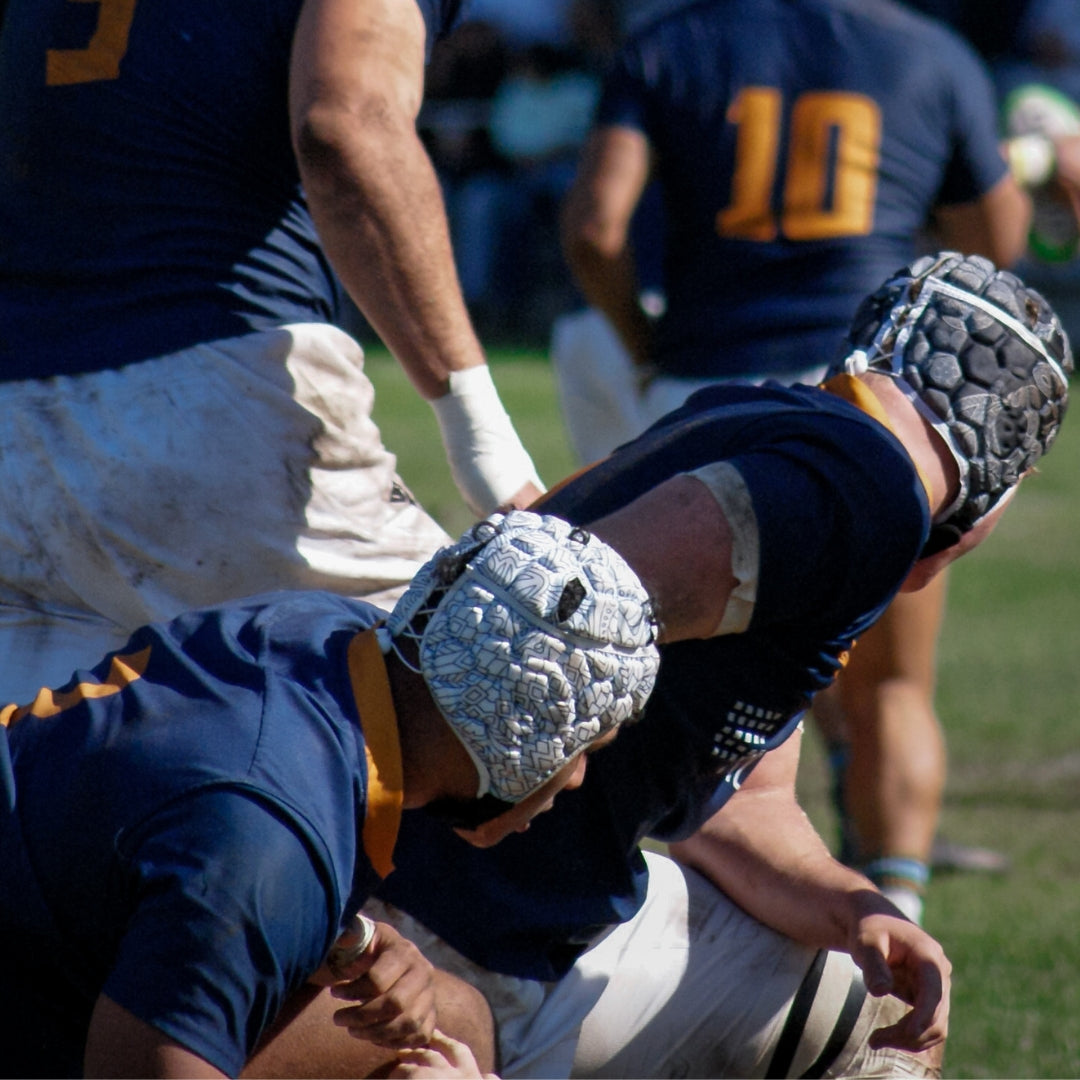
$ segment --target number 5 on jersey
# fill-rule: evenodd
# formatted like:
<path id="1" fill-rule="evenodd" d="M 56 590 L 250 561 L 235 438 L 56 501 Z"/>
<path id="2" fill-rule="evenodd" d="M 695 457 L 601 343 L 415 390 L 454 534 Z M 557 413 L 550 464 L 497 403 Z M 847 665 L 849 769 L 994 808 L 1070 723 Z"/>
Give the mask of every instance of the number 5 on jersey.
<path id="1" fill-rule="evenodd" d="M 127 49 L 129 32 L 134 15 L 137 0 L 68 0 L 75 3 L 97 3 L 99 7 L 96 29 L 85 49 L 49 49 L 46 56 L 46 84 L 50 86 L 70 85 L 96 81 L 116 79 L 119 75 L 119 65 Z"/>

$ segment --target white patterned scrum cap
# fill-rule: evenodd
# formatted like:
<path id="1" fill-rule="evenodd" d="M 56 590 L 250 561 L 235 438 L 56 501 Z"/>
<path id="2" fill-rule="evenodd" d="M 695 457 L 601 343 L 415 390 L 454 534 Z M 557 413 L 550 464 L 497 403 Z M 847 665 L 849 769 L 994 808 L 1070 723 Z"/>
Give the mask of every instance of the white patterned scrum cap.
<path id="1" fill-rule="evenodd" d="M 477 798 L 489 793 L 509 803 L 522 800 L 601 735 L 640 713 L 653 687 L 659 663 L 652 606 L 642 583 L 618 553 L 594 536 L 554 516 L 514 511 L 494 516 L 467 531 L 458 543 L 442 550 L 423 567 L 392 612 L 386 627 L 394 638 L 408 636 L 418 640 L 420 669 L 440 710 L 473 759 L 480 777 Z"/>

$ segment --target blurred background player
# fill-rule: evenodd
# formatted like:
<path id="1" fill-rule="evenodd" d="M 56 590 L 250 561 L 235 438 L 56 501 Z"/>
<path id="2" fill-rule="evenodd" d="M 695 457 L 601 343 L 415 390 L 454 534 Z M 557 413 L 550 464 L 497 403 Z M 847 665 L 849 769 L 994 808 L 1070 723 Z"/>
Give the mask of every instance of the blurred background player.
<path id="1" fill-rule="evenodd" d="M 401 1046 L 422 1045 L 451 1007 L 459 1037 L 491 1036 L 486 1006 L 472 991 L 441 978 L 433 1000 L 427 963 L 411 976 L 400 970 L 406 953 L 392 928 L 356 928 L 352 917 L 379 880 L 391 871 L 402 808 L 426 807 L 475 843 L 493 844 L 547 808 L 560 790 L 581 784 L 586 753 L 638 715 L 654 683 L 658 661 L 650 600 L 635 575 L 608 545 L 557 518 L 517 512 L 483 522 L 427 563 L 393 612 L 321 592 L 286 591 L 206 609 L 137 631 L 125 648 L 55 691 L 41 690 L 32 703 L 0 712 L 0 843 L 5 869 L 0 888 L 3 951 L 0 1073 L 11 1076 L 233 1076 L 366 1075 Z M 317 1040 L 303 1039 L 313 1015 L 321 1030 Z M 475 1048 L 491 1067 L 491 1041 Z"/>
<path id="2" fill-rule="evenodd" d="M 553 333 L 553 354 L 567 426 L 583 460 L 594 460 L 711 381 L 773 379 L 814 382 L 831 359 L 862 293 L 917 252 L 929 230 L 936 242 L 1010 266 L 1025 249 L 1032 204 L 1001 153 L 994 86 L 975 51 L 945 26 L 884 0 L 858 4 L 847 0 L 699 0 L 638 30 L 620 50 L 564 211 L 565 251 L 581 290 L 608 328 L 592 312 L 565 320 Z M 901 599 L 859 644 L 851 664 L 814 709 L 834 748 L 849 820 L 845 856 L 861 864 L 917 920 L 945 777 L 945 746 L 934 708 L 935 653 L 944 607 L 945 575 L 924 591 Z M 643 281 L 631 233 L 635 212 L 653 181 L 663 195 L 663 311 L 653 318 L 641 302 Z"/>
<path id="3" fill-rule="evenodd" d="M 427 56 L 458 15 L 457 0 L 177 0 L 90 4 L 59 0 L 8 0 L 0 40 L 0 89 L 6 102 L 0 149 L 0 406 L 9 418 L 0 437 L 3 521 L 0 549 L 0 676 L 5 693 L 22 698 L 122 642 L 135 626 L 196 606 L 277 587 L 315 587 L 391 602 L 446 535 L 414 502 L 371 420 L 372 394 L 358 343 L 338 326 L 355 303 L 435 410 L 455 480 L 474 514 L 531 501 L 542 488 L 499 400 L 460 293 L 436 176 L 416 130 Z"/>

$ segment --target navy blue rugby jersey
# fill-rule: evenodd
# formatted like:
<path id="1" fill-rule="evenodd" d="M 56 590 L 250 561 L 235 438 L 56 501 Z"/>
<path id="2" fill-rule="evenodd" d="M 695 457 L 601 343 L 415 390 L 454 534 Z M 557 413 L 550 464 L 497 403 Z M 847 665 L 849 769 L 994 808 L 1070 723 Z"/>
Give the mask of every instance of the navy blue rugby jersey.
<path id="1" fill-rule="evenodd" d="M 0 712 L 0 914 L 5 962 L 0 971 L 0 1038 L 6 1066 L 24 1059 L 35 1075 L 79 1075 L 91 1008 L 101 992 L 231 1075 L 236 1075 L 281 1004 L 318 967 L 337 934 L 388 868 L 383 859 L 394 837 L 377 836 L 367 824 L 368 809 L 385 794 L 368 762 L 370 750 L 379 769 L 400 760 L 394 718 L 361 706 L 355 687 L 373 667 L 385 672 L 377 644 L 367 667 L 356 657 L 361 637 L 385 613 L 370 605 L 320 593 L 278 593 L 192 613 L 136 632 L 124 649 L 56 691 L 43 691 L 32 705 Z"/>
<path id="2" fill-rule="evenodd" d="M 830 360 L 862 296 L 914 256 L 917 236 L 934 207 L 974 201 L 1007 173 L 999 147 L 994 93 L 987 73 L 972 49 L 945 27 L 885 0 L 702 0 L 641 29 L 623 48 L 599 108 L 598 123 L 642 130 L 654 151 L 665 211 L 664 286 L 669 306 L 657 329 L 654 360 L 668 373 L 687 376 L 734 375 L 762 376 L 802 371 Z"/>
<path id="3" fill-rule="evenodd" d="M 817 388 L 719 385 L 699 392 L 678 410 L 546 499 L 543 508 L 582 525 L 600 519 L 674 475 L 720 460 L 731 461 L 746 481 L 757 516 L 761 547 L 758 597 L 747 632 L 663 646 L 658 682 L 640 723 L 622 729 L 612 745 L 592 756 L 582 788 L 559 795 L 552 809 L 492 849 L 476 851 L 418 811 L 405 813 L 393 872 L 379 888 L 379 895 L 408 911 L 474 961 L 501 972 L 540 979 L 559 978 L 601 929 L 633 916 L 645 896 L 646 872 L 637 844 L 646 835 L 667 840 L 689 835 L 722 804 L 761 755 L 790 735 L 814 693 L 830 682 L 854 639 L 878 618 L 911 568 L 929 531 L 929 507 L 911 459 L 891 433 L 853 406 Z M 443 880 L 448 887 L 432 891 L 430 880 Z"/>
<path id="4" fill-rule="evenodd" d="M 0 97 L 5 102 L 0 134 L 0 379 L 30 378 L 103 369 L 173 352 L 191 345 L 294 322 L 336 320 L 340 289 L 320 249 L 304 199 L 290 141 L 287 94 L 290 49 L 301 0 L 8 0 L 0 41 Z M 461 0 L 414 0 L 426 19 L 428 47 L 457 18 Z"/>

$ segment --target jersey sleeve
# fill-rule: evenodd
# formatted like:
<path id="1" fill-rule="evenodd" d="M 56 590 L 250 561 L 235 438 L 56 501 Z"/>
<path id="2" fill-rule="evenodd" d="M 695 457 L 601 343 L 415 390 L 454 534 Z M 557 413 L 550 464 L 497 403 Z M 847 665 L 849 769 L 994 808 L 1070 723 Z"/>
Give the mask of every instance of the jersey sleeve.
<path id="1" fill-rule="evenodd" d="M 322 874 L 298 834 L 267 805 L 234 790 L 209 790 L 183 798 L 160 812 L 133 836 L 120 838 L 122 871 L 128 878 L 131 912 L 103 992 L 115 1002 L 231 1076 L 239 1073 L 259 1038 L 287 998 L 317 968 L 331 943 L 333 924 Z"/>
<path id="2" fill-rule="evenodd" d="M 952 153 L 947 163 L 937 202 L 946 206 L 975 201 L 997 184 L 1007 172 L 1008 166 L 1001 152 L 996 92 L 989 73 L 981 59 L 960 39 L 953 37 L 938 69 L 950 79 L 951 87 L 950 99 L 953 107 L 952 128 L 953 132 Z"/>
<path id="3" fill-rule="evenodd" d="M 780 439 L 730 459 L 748 486 L 756 517 L 759 552 L 758 585 L 750 627 L 759 630 L 768 626 L 807 626 L 836 632 L 878 612 L 902 584 L 924 541 L 929 513 L 927 499 L 909 458 L 891 434 L 871 422 L 848 423 L 825 420 L 817 432 L 803 431 L 789 439 Z"/>

